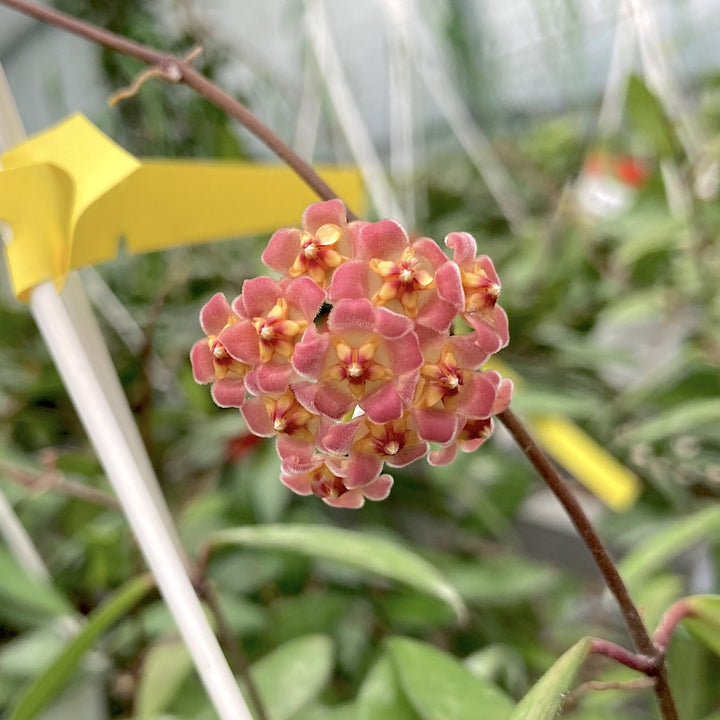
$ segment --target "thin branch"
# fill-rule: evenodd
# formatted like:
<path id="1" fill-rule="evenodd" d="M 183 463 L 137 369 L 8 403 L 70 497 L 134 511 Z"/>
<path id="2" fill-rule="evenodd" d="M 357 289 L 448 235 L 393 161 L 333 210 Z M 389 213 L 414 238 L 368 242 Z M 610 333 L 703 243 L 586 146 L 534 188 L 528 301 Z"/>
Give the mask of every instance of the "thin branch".
<path id="1" fill-rule="evenodd" d="M 142 86 L 149 80 L 155 77 L 169 83 L 177 83 L 182 79 L 177 73 L 171 74 L 158 67 L 152 67 L 138 74 L 130 85 L 113 93 L 108 100 L 108 104 L 113 107 L 120 102 L 135 96 Z M 183 57 L 183 62 L 188 63 L 192 63 L 203 51 L 202 46 L 196 45 Z"/>
<path id="2" fill-rule="evenodd" d="M 656 647 L 663 655 L 666 653 L 670 640 L 678 624 L 682 619 L 693 615 L 694 611 L 689 604 L 687 598 L 683 598 L 675 603 L 667 609 L 658 625 L 653 639 Z"/>
<path id="3" fill-rule="evenodd" d="M 0 469 L 9 479 L 18 484 L 37 492 L 53 491 L 83 500 L 90 503 L 103 506 L 115 510 L 120 509 L 120 505 L 116 499 L 109 494 L 97 489 L 78 482 L 67 480 L 64 475 L 56 470 L 43 473 L 34 473 L 23 470 L 9 463 L 0 461 Z"/>
<path id="4" fill-rule="evenodd" d="M 657 674 L 659 670 L 659 665 L 662 661 L 662 657 L 655 653 L 652 655 L 636 654 L 612 642 L 598 638 L 590 638 L 590 652 L 594 654 L 602 655 L 610 658 L 632 669 L 642 673 L 648 676 L 653 676 Z"/>
<path id="5" fill-rule="evenodd" d="M 565 706 L 566 708 L 575 703 L 585 694 L 591 690 L 601 691 L 610 690 L 633 691 L 642 690 L 650 688 L 656 683 L 654 678 L 644 676 L 628 681 L 607 682 L 599 681 L 588 681 L 581 684 L 571 692 L 566 701 Z"/>
<path id="6" fill-rule="evenodd" d="M 663 653 L 659 652 L 649 635 L 614 561 L 584 511 L 559 474 L 537 443 L 530 435 L 522 422 L 509 408 L 497 415 L 538 473 L 555 495 L 565 510 L 596 563 L 609 589 L 616 599 L 638 654 L 657 658 L 658 667 L 654 689 L 664 720 L 677 720 L 678 717 L 668 682 Z"/>
<path id="7" fill-rule="evenodd" d="M 577 500 L 568 488 L 553 465 L 519 419 L 511 410 L 507 409 L 497 416 L 501 420 L 533 466 L 565 509 L 576 529 L 593 557 L 609 589 L 616 599 L 636 649 L 640 653 L 651 656 L 655 654 L 656 650 L 624 582 L 618 572 L 614 561 Z"/>
<path id="8" fill-rule="evenodd" d="M 21 0 L 0 0 L 0 4 L 7 6 L 46 23 L 63 29 L 107 48 L 135 58 L 161 71 L 162 75 L 186 84 L 237 121 L 266 145 L 273 153 L 293 170 L 322 199 L 328 200 L 337 197 L 336 193 L 324 182 L 311 166 L 307 163 L 241 103 L 217 86 L 185 60 L 168 53 L 164 53 L 78 19 L 54 9 Z M 348 219 L 354 220 L 358 217 L 348 208 Z"/>

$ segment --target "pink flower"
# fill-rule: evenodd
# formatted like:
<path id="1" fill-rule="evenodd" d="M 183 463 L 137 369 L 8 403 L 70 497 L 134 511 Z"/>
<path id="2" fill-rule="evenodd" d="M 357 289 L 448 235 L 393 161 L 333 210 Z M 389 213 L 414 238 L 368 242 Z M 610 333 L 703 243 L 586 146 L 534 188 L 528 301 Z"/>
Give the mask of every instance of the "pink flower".
<path id="1" fill-rule="evenodd" d="M 299 389 L 305 403 L 317 412 L 338 420 L 358 404 L 372 422 L 383 423 L 400 418 L 412 397 L 422 359 L 417 338 L 412 331 L 412 323 L 409 319 L 382 308 L 374 307 L 368 299 L 356 300 L 343 300 L 336 304 L 328 317 L 328 332 L 319 333 L 311 327 L 296 348 L 292 359 L 297 372 L 316 384 Z"/>
<path id="2" fill-rule="evenodd" d="M 202 310 L 201 323 L 206 335 L 190 352 L 195 380 L 210 384 L 217 404 L 240 408 L 249 431 L 259 437 L 275 437 L 283 483 L 299 494 L 315 494 L 332 506 L 357 508 L 367 499 L 378 500 L 387 497 L 393 482 L 382 467 L 403 467 L 424 456 L 434 465 L 450 463 L 459 451 L 475 451 L 493 432 L 492 416 L 508 407 L 513 384 L 493 371 L 480 370 L 490 355 L 508 343 L 507 317 L 497 303 L 501 283 L 488 256 L 478 256 L 475 240 L 466 233 L 451 233 L 445 240 L 454 253 L 451 261 L 433 240 L 423 237 L 411 243 L 404 229 L 392 220 L 348 223 L 346 211 L 340 200 L 312 204 L 303 214 L 302 229 L 285 228 L 274 233 L 262 257 L 266 264 L 284 276 L 278 281 L 264 276 L 245 281 L 240 295 L 229 305 L 222 294 L 215 295 Z M 465 335 L 452 335 L 453 323 L 459 316 L 473 329 Z M 334 304 L 327 315 L 318 313 L 326 300 Z M 428 456 L 430 441 L 439 444 Z"/>
<path id="3" fill-rule="evenodd" d="M 487 373 L 477 370 L 477 366 L 486 359 L 486 355 L 476 343 L 474 334 L 448 337 L 440 335 L 427 341 L 423 349 L 425 362 L 420 369 L 420 380 L 417 386 L 413 412 L 420 437 L 425 440 L 446 443 L 451 442 L 459 428 L 459 418 L 481 418 L 489 416 L 496 396 L 495 374 Z"/>
<path id="4" fill-rule="evenodd" d="M 324 299 L 324 292 L 310 278 L 300 278 L 279 283 L 266 276 L 244 281 L 241 295 L 233 301 L 233 308 L 239 319 L 225 332 L 224 339 L 226 350 L 233 358 L 253 368 L 246 380 L 248 389 L 254 394 L 283 393 L 293 378 L 291 359 L 295 345 L 312 322 Z"/>
<path id="5" fill-rule="evenodd" d="M 292 278 L 307 276 L 322 288 L 326 287 L 334 270 L 347 260 L 351 253 L 354 236 L 363 223 L 357 222 L 348 224 L 346 210 L 341 200 L 330 200 L 309 205 L 302 218 L 302 229 L 286 228 L 277 231 L 271 238 L 267 247 L 262 256 L 262 260 L 267 266 Z"/>
<path id="6" fill-rule="evenodd" d="M 363 225 L 358 234 L 355 251 L 355 260 L 347 263 L 336 272 L 329 293 L 330 300 L 370 298 L 371 302 L 413 319 L 418 324 L 440 332 L 447 331 L 453 319 L 463 307 L 464 297 L 458 269 L 432 240 L 423 238 L 410 245 L 406 232 L 396 223 L 389 220 Z"/>
<path id="7" fill-rule="evenodd" d="M 200 323 L 207 337 L 196 342 L 191 351 L 191 360 L 194 379 L 201 384 L 212 383 L 212 397 L 220 407 L 241 407 L 245 401 L 246 391 L 244 379 L 250 368 L 230 355 L 225 345 L 228 332 L 240 319 L 227 302 L 223 293 L 217 293 L 203 308 L 200 317 Z"/>
<path id="8" fill-rule="evenodd" d="M 402 418 L 380 425 L 371 422 L 367 419 L 363 419 L 351 449 L 352 455 L 361 455 L 370 454 L 376 456 L 392 467 L 403 467 L 426 455 L 428 450 L 428 443 L 418 438 L 418 432 L 414 428 L 414 421 L 411 413 L 405 413 Z"/>
<path id="9" fill-rule="evenodd" d="M 454 232 L 446 236 L 445 243 L 454 251 L 453 260 L 460 269 L 464 298 L 464 309 L 463 316 L 478 334 L 478 343 L 491 354 L 506 346 L 509 338 L 507 316 L 497 303 L 497 299 L 500 293 L 501 285 L 491 259 L 485 255 L 477 256 L 477 247 L 475 239 L 467 232 Z"/>
<path id="10" fill-rule="evenodd" d="M 474 452 L 491 436 L 495 426 L 491 416 L 479 418 L 461 418 L 459 425 L 459 431 L 456 437 L 442 447 L 430 453 L 427 459 L 431 465 L 445 465 L 455 460 L 458 448 L 464 452 Z M 492 370 L 484 374 L 495 387 L 495 397 L 489 415 L 494 415 L 506 409 L 510 401 L 513 388 L 512 381 L 502 377 Z"/>
<path id="11" fill-rule="evenodd" d="M 349 488 L 346 483 L 347 477 L 346 473 L 347 459 L 318 456 L 310 469 L 297 473 L 282 472 L 280 479 L 288 487 L 300 495 L 315 494 L 329 505 L 337 507 L 354 508 L 362 507 L 366 499 L 381 500 L 387 497 L 394 481 L 390 475 L 378 475 L 364 485 Z"/>

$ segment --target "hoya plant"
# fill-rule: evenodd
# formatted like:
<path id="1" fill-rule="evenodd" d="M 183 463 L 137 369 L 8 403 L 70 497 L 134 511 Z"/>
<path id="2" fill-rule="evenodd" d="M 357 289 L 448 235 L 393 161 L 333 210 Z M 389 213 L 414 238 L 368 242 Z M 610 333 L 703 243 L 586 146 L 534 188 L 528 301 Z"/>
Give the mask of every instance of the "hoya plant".
<path id="1" fill-rule="evenodd" d="M 318 196 L 292 227 L 276 227 L 269 238 L 217 245 L 198 258 L 182 249 L 163 258 L 119 259 L 108 270 L 100 304 L 118 319 L 117 294 L 147 319 L 135 351 L 113 347 L 149 457 L 125 427 L 126 454 L 75 452 L 66 449 L 82 435 L 67 419 L 71 409 L 39 349 L 25 345 L 34 334 L 19 311 L 3 306 L 4 318 L 20 340 L 3 350 L 22 383 L 42 386 L 44 399 L 9 387 L 7 407 L 18 408 L 0 468 L 13 482 L 15 510 L 31 532 L 27 536 L 10 506 L 0 514 L 8 549 L 1 552 L 4 636 L 0 639 L 0 702 L 12 720 L 39 717 L 46 711 L 96 717 L 76 697 L 105 683 L 113 717 L 281 720 L 518 720 L 659 717 L 665 720 L 717 719 L 720 640 L 720 597 L 687 584 L 668 562 L 705 541 L 704 576 L 716 571 L 720 513 L 702 497 L 716 498 L 714 438 L 688 439 L 682 432 L 718 421 L 716 355 L 713 234 L 720 226 L 711 193 L 693 172 L 702 170 L 657 98 L 638 80 L 629 81 L 628 102 L 648 159 L 638 161 L 605 147 L 584 164 L 562 127 L 549 122 L 519 143 L 535 163 L 514 168 L 537 183 L 530 205 L 550 195 L 547 227 L 505 194 L 504 171 L 478 130 L 470 158 L 490 171 L 483 192 L 464 187 L 471 172 L 464 157 L 446 162 L 428 191 L 427 229 L 411 233 L 397 217 L 361 216 L 274 132 L 211 79 L 215 61 L 198 71 L 198 50 L 162 51 L 124 35 L 156 36 L 141 5 L 128 3 L 135 27 L 102 6 L 95 23 L 22 0 L 0 0 L 1 4 L 83 37 L 118 55 L 104 57 L 113 83 L 129 75 L 130 85 L 113 96 L 124 142 L 132 123 L 152 116 L 159 84 L 188 86 L 213 107 L 202 119 L 197 148 L 206 153 L 207 126 L 230 157 L 243 153 L 227 124 L 236 120 L 262 141 Z M 514 383 L 495 361 L 499 352 L 548 388 L 525 407 L 531 416 L 544 406 L 570 457 L 582 454 L 583 435 L 556 421 L 559 413 L 573 414 L 626 452 L 626 460 L 651 479 L 645 502 L 602 528 L 618 535 L 628 556 L 619 565 L 575 494 L 515 408 Z M 694 326 L 672 391 L 652 377 L 615 397 L 607 369 L 618 359 L 596 316 L 641 307 L 655 285 L 671 310 L 710 308 Z M 607 593 L 523 549 L 514 524 L 533 471 L 559 503 Z M 62 324 L 65 311 L 47 286 L 30 301 L 45 338 Z M 688 196 L 682 218 L 658 202 L 662 179 L 672 174 Z M 87 398 L 73 397 L 89 435 L 117 420 L 111 403 L 83 416 Z M 153 460 L 170 508 L 152 483 L 123 484 L 135 465 L 147 482 Z M 579 174 L 572 201 L 547 178 Z M 162 140 L 184 153 L 194 140 L 186 127 Z M 487 443 L 500 424 L 522 454 Z M 427 84 L 449 108 L 454 102 L 425 64 Z M 454 50 L 463 46 L 463 18 L 449 13 Z M 190 119 L 199 107 L 182 95 L 172 114 Z M 79 344 L 89 375 L 104 362 Z M 157 269 L 167 262 L 175 279 L 159 290 Z M 66 355 L 73 342 L 63 328 L 54 336 Z M 599 452 L 596 475 L 613 469 Z M 663 447 L 669 436 L 677 458 L 673 465 Z M 114 65 L 128 57 L 148 67 Z M 47 321 L 39 302 L 57 311 Z M 385 206 L 376 185 L 373 205 Z M 570 386 L 590 389 L 573 398 Z M 434 38 L 418 35 L 427 50 Z"/>

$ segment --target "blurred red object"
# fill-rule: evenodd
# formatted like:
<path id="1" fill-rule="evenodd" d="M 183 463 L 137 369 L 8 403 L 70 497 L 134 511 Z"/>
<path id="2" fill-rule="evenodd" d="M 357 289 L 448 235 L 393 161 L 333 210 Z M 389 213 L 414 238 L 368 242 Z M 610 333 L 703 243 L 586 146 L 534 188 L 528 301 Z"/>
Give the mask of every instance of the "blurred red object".
<path id="1" fill-rule="evenodd" d="M 248 432 L 244 432 L 228 440 L 226 447 L 226 459 L 230 462 L 237 462 L 243 460 L 252 453 L 253 449 L 261 443 L 265 442 L 266 438 L 260 437 Z"/>

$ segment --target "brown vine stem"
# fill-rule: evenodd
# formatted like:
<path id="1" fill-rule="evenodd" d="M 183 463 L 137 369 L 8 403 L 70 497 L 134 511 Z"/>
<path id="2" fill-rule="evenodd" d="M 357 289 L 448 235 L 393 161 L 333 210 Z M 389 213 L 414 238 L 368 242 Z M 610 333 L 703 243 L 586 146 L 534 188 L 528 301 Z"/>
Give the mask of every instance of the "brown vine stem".
<path id="1" fill-rule="evenodd" d="M 236 120 L 259 139 L 282 160 L 321 198 L 326 200 L 338 197 L 322 179 L 317 172 L 241 103 L 220 88 L 193 67 L 188 60 L 164 53 L 78 19 L 55 9 L 20 0 L 0 0 L 0 4 L 5 5 L 45 23 L 58 27 L 107 48 L 129 56 L 158 69 L 158 75 L 167 81 L 182 82 Z M 354 220 L 358 217 L 348 208 L 348 219 Z"/>
<path id="2" fill-rule="evenodd" d="M 159 70 L 163 79 L 172 82 L 183 82 L 240 123 L 260 140 L 291 168 L 323 200 L 338 197 L 315 171 L 272 131 L 239 102 L 212 82 L 183 59 L 161 52 L 80 20 L 54 9 L 21 0 L 0 0 L 0 4 L 10 7 L 46 23 L 59 27 L 105 47 L 135 58 Z M 613 560 L 579 504 L 548 459 L 513 412 L 508 409 L 498 415 L 534 467 L 564 507 L 599 568 L 608 587 L 616 598 L 638 653 L 656 658 L 655 683 L 654 687 L 664 720 L 677 720 L 677 714 L 668 684 L 663 652 L 658 651 L 648 634 Z M 348 209 L 348 219 L 357 219 L 356 215 Z"/>
<path id="3" fill-rule="evenodd" d="M 653 668 L 648 673 L 657 677 L 654 689 L 664 720 L 677 720 L 678 716 L 670 690 L 664 660 L 664 653 L 659 652 L 648 633 L 614 561 L 579 503 L 560 476 L 558 472 L 537 443 L 531 436 L 522 422 L 509 408 L 497 415 L 531 463 L 564 508 L 596 563 L 609 589 L 616 599 L 635 647 L 640 656 L 646 656 L 654 659 Z"/>

